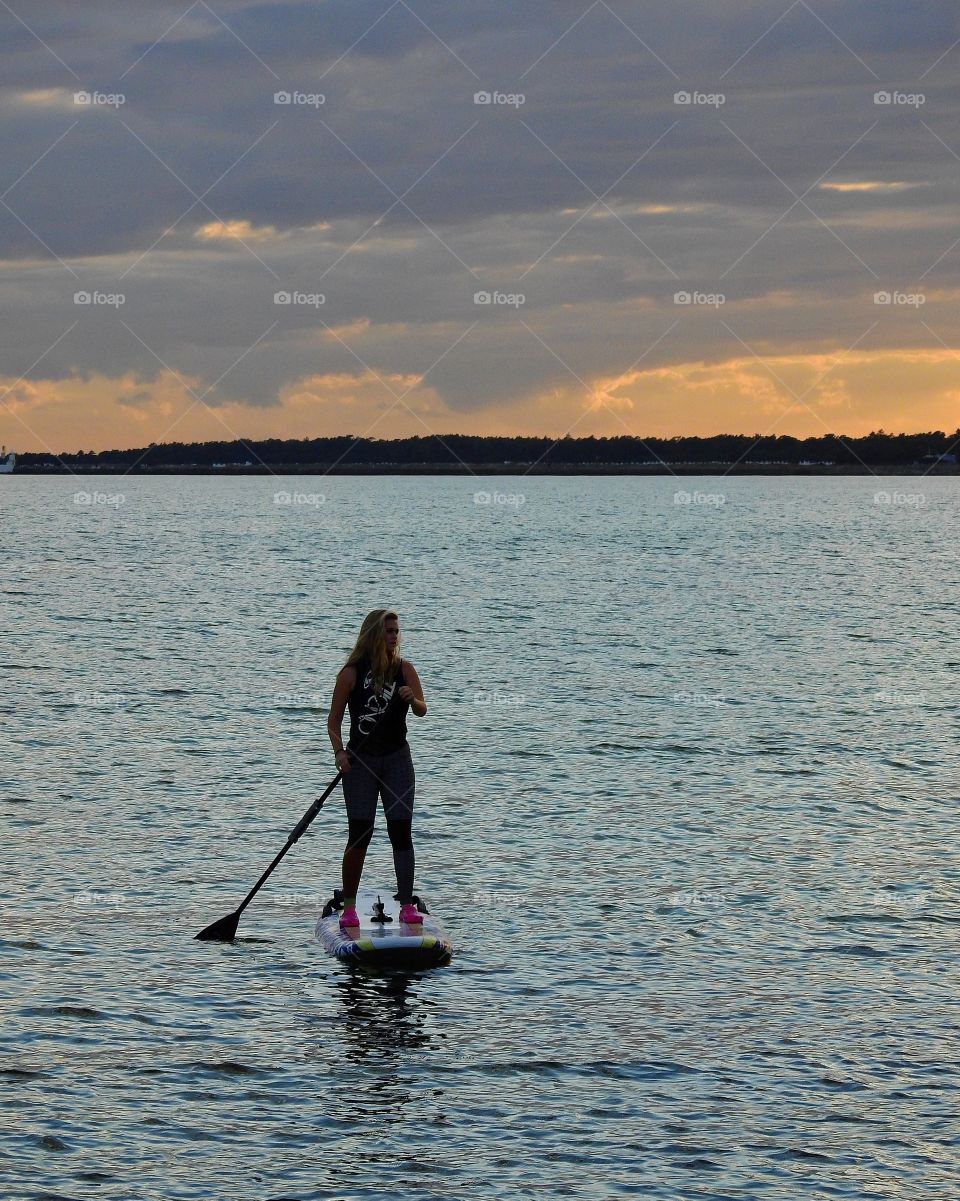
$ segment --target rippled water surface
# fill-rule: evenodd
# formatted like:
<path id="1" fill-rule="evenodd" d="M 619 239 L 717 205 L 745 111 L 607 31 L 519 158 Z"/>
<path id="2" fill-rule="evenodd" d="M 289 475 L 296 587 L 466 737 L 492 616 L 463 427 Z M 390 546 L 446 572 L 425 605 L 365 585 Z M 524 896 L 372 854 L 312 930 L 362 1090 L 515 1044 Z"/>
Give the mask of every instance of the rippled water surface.
<path id="1" fill-rule="evenodd" d="M 945 1199 L 957 1194 L 957 749 L 958 483 L 951 479 L 317 478 L 45 479 L 3 478 L 3 771 L 0 1192 L 6 1199 L 615 1197 Z M 334 772 L 324 722 L 333 680 L 367 609 L 395 605 L 431 711 L 408 722 L 417 775 L 418 884 L 458 947 L 452 966 L 413 976 L 358 975 L 327 958 L 312 937 L 314 916 L 337 879 L 346 826 L 339 789 L 245 915 L 235 945 L 198 944 L 191 935 L 235 907 Z M 392 889 L 392 863 L 381 819 L 364 880 Z"/>

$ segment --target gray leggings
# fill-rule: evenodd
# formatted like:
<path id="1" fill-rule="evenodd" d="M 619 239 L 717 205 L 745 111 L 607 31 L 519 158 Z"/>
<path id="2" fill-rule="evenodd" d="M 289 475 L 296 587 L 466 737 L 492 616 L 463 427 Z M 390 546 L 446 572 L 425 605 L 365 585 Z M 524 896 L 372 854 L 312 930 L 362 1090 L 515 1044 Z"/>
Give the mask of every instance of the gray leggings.
<path id="1" fill-rule="evenodd" d="M 385 815 L 388 821 L 412 821 L 415 791 L 415 773 L 409 743 L 397 750 L 385 755 L 370 755 L 363 752 L 349 751 L 352 762 L 351 770 L 342 776 L 342 785 L 348 819 L 370 822 L 375 820 L 378 798 L 382 797 Z"/>

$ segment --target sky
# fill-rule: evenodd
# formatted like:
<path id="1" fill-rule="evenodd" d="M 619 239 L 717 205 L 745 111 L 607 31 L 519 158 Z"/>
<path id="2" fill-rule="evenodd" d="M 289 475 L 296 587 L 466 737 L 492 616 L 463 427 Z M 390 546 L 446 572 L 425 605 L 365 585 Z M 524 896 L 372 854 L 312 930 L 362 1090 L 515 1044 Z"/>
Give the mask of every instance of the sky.
<path id="1" fill-rule="evenodd" d="M 616 0 L 451 3 L 447 0 L 169 3 L 164 0 L 11 0 L 0 7 L 0 441 L 20 451 L 132 448 L 155 442 L 344 435 L 390 438 L 436 433 L 663 436 L 722 433 L 816 435 L 957 428 L 960 423 L 960 122 L 960 5 L 926 0 L 709 0 L 657 5 Z"/>

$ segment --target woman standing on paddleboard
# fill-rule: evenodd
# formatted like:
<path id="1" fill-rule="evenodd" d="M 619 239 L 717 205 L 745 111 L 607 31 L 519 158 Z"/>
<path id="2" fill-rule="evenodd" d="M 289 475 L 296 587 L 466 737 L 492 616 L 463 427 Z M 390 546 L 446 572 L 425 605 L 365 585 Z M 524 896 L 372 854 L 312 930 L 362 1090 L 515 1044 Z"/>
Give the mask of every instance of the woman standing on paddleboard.
<path id="1" fill-rule="evenodd" d="M 423 923 L 413 899 L 415 857 L 411 835 L 415 788 L 415 773 L 407 739 L 406 712 L 409 707 L 418 718 L 427 713 L 421 682 L 412 664 L 399 658 L 400 627 L 396 612 L 377 608 L 364 619 L 354 648 L 337 678 L 327 725 L 342 783 L 349 825 L 348 843 L 343 858 L 343 909 L 340 927 L 357 926 L 356 899 L 367 848 L 373 834 L 378 797 L 382 796 L 397 878 L 401 923 Z M 346 749 L 343 745 L 341 728 L 344 711 L 349 706 L 351 731 Z"/>

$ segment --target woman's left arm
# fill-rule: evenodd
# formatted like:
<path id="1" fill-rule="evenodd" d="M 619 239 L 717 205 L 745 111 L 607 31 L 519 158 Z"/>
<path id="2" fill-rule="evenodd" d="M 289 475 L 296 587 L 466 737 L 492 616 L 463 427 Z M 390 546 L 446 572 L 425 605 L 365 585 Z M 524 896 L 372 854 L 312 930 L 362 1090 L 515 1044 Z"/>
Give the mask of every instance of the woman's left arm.
<path id="1" fill-rule="evenodd" d="M 410 703 L 412 712 L 418 717 L 424 717 L 427 712 L 427 706 L 424 699 L 422 686 L 415 668 L 410 662 L 405 660 L 403 663 L 404 685 L 400 687 L 399 694 L 401 699 Z"/>

